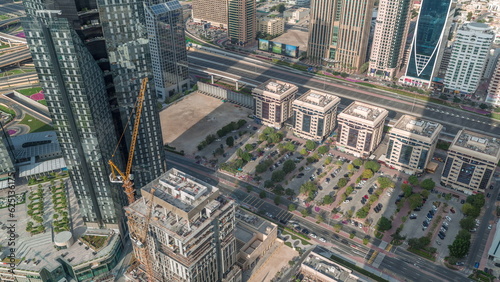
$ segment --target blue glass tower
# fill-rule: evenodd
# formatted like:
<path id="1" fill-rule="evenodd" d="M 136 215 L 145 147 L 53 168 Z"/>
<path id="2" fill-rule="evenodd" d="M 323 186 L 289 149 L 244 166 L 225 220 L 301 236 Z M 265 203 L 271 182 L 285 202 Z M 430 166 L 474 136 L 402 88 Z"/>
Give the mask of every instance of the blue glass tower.
<path id="1" fill-rule="evenodd" d="M 444 46 L 442 42 L 448 28 L 448 18 L 452 4 L 452 0 L 423 0 L 421 6 L 414 37 L 412 44 L 410 56 L 407 67 L 406 74 L 405 83 L 420 84 L 425 84 L 429 85 L 438 66 L 437 65 Z"/>

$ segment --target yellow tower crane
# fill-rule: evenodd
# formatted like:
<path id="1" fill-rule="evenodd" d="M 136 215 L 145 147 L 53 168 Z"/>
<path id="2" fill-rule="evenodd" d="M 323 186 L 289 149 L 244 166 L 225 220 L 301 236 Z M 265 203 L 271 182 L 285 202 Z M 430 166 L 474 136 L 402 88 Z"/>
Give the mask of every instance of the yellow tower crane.
<path id="1" fill-rule="evenodd" d="M 127 164 L 124 172 L 118 168 L 116 164 L 111 159 L 108 162 L 111 168 L 111 172 L 110 179 L 112 183 L 123 183 L 123 187 L 127 196 L 129 206 L 135 201 L 133 181 L 133 175 L 131 171 L 132 167 L 135 149 L 136 145 L 143 106 L 144 98 L 147 86 L 148 78 L 146 77 L 142 79 L 141 88 L 136 101 L 135 108 L 135 117 Z M 129 226 L 131 238 L 136 238 L 138 247 L 138 251 L 140 258 L 137 258 L 139 262 L 146 266 L 146 273 L 150 282 L 154 281 L 152 265 L 149 255 L 147 242 L 149 223 L 153 206 L 154 190 L 151 190 L 152 196 L 150 204 L 147 209 L 146 213 L 146 217 L 144 222 L 144 226 Z M 115 153 L 128 125 L 128 121 L 123 133 L 115 149 Z M 130 114 L 129 121 L 131 117 L 133 113 Z M 114 152 L 112 156 L 114 158 Z"/>

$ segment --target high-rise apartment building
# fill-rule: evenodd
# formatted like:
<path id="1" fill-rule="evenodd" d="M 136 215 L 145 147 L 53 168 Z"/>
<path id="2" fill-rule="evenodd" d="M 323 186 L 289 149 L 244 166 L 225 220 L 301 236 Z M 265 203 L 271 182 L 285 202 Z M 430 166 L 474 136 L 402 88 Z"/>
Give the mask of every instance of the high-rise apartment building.
<path id="1" fill-rule="evenodd" d="M 338 139 L 337 146 L 340 150 L 358 157 L 369 157 L 370 155 L 376 148 L 382 139 L 384 123 L 388 115 L 388 110 L 360 102 L 353 102 L 337 116 L 339 137 Z"/>
<path id="2" fill-rule="evenodd" d="M 220 0 L 216 1 L 210 0 L 192 0 L 192 17 L 194 22 L 201 23 L 210 23 L 215 26 L 223 28 L 228 28 L 228 4 L 227 0 Z"/>
<path id="3" fill-rule="evenodd" d="M 14 157 L 12 151 L 12 146 L 9 135 L 4 127 L 2 122 L 0 122 L 0 180 L 6 177 L 10 173 L 15 171 L 14 164 Z"/>
<path id="4" fill-rule="evenodd" d="M 392 79 L 399 70 L 403 63 L 404 54 L 410 19 L 410 13 L 412 2 L 411 0 L 381 0 L 379 4 L 370 59 L 369 63 L 368 74 L 372 76 L 376 76 L 385 79 Z"/>
<path id="5" fill-rule="evenodd" d="M 314 90 L 310 90 L 292 102 L 293 113 L 293 130 L 294 134 L 303 138 L 318 141 L 322 141 L 326 137 L 331 134 L 335 127 L 337 111 L 338 106 L 340 102 L 340 98 L 334 95 L 327 93 Z"/>
<path id="6" fill-rule="evenodd" d="M 451 56 L 447 69 L 444 81 L 445 88 L 456 92 L 454 93 L 474 94 L 481 80 L 487 61 L 489 51 L 494 38 L 495 34 L 487 24 L 479 23 L 465 24 L 458 30 L 455 41 L 453 44 Z"/>
<path id="7" fill-rule="evenodd" d="M 257 32 L 256 9 L 256 0 L 227 0 L 228 10 L 228 36 L 231 41 L 235 44 L 243 45 L 254 44 Z"/>
<path id="8" fill-rule="evenodd" d="M 370 26 L 374 1 L 372 0 L 355 0 L 351 1 L 331 0 L 313 0 L 311 3 L 308 46 L 308 58 L 312 63 L 330 66 L 336 70 L 346 72 L 357 72 L 366 61 L 366 56 L 370 31 Z"/>
<path id="9" fill-rule="evenodd" d="M 386 159 L 386 163 L 399 170 L 403 170 L 407 173 L 411 174 L 423 172 L 433 155 L 442 126 L 438 123 L 407 115 L 403 115 L 392 128 L 389 133 L 389 142 L 387 148 Z"/>
<path id="10" fill-rule="evenodd" d="M 35 0 L 24 0 L 27 16 L 22 22 L 41 84 L 46 94 L 47 103 L 53 119 L 66 163 L 71 171 L 71 180 L 81 207 L 82 216 L 86 224 L 91 227 L 109 226 L 123 222 L 121 214 L 123 205 L 121 189 L 116 186 L 112 187 L 107 178 L 109 171 L 107 163 L 113 153 L 113 149 L 117 142 L 116 134 L 121 134 L 130 116 L 124 144 L 119 147 L 114 160 L 121 167 L 122 160 L 127 157 L 134 120 L 133 113 L 142 78 L 149 77 L 149 81 L 153 81 L 152 77 L 147 30 L 145 26 L 144 6 L 142 1 L 127 0 L 120 2 L 104 0 L 86 2 L 78 1 L 66 1 L 63 5 L 58 2 L 42 2 Z M 161 153 L 163 145 L 154 91 L 154 87 L 148 87 L 143 104 L 144 106 L 134 159 L 135 186 L 139 187 L 158 177 L 166 169 Z"/>
<path id="11" fill-rule="evenodd" d="M 181 4 L 176 0 L 166 2 L 158 1 L 145 2 L 146 25 L 148 30 L 149 45 L 151 53 L 152 68 L 154 76 L 156 94 L 158 98 L 164 100 L 168 97 L 176 93 L 182 92 L 189 88 L 189 80 L 187 56 L 187 52 L 185 44 L 185 27 Z"/>
<path id="12" fill-rule="evenodd" d="M 129 226 L 132 231 L 136 228 L 147 228 L 149 233 L 147 244 L 150 254 L 154 276 L 160 281 L 190 281 L 195 282 L 238 281 L 233 276 L 242 272 L 234 271 L 240 267 L 235 266 L 237 252 L 234 232 L 235 224 L 235 207 L 234 202 L 230 201 L 220 194 L 219 189 L 189 175 L 175 169 L 170 170 L 142 188 L 143 198 L 138 200 L 126 208 Z M 151 206 L 151 219 L 147 227 L 142 226 L 149 209 Z M 135 255 L 140 258 L 139 244 L 133 244 Z"/>
<path id="13" fill-rule="evenodd" d="M 459 131 L 448 150 L 448 154 L 441 177 L 441 180 L 445 185 L 453 188 L 468 194 L 475 192 L 483 192 L 489 186 L 492 177 L 500 158 L 500 138 L 479 133 L 464 129 Z"/>
<path id="14" fill-rule="evenodd" d="M 412 43 L 409 59 L 406 70 L 405 76 L 400 78 L 400 82 L 410 85 L 421 87 L 430 87 L 433 78 L 435 77 L 439 67 L 442 54 L 445 47 L 452 16 L 452 0 L 444 0 L 440 1 L 430 0 L 422 0 Z"/>
<path id="15" fill-rule="evenodd" d="M 292 103 L 298 91 L 298 87 L 292 84 L 281 81 L 271 79 L 251 90 L 254 98 L 254 115 L 261 120 L 263 124 L 272 127 L 279 129 L 287 119 L 292 116 Z"/>
<path id="16" fill-rule="evenodd" d="M 490 83 L 488 89 L 487 96 L 485 102 L 489 103 L 495 106 L 499 106 L 500 104 L 500 60 L 498 60 L 495 71 L 494 72 L 491 78 Z"/>
<path id="17" fill-rule="evenodd" d="M 274 18 L 266 17 L 262 17 L 257 20 L 258 30 L 259 32 L 264 33 L 271 35 L 280 35 L 284 33 L 285 22 L 284 18 L 280 18 L 278 17 Z"/>
<path id="18" fill-rule="evenodd" d="M 106 86 L 102 72 L 67 18 L 58 18 L 56 11 L 39 10 L 23 19 L 23 25 L 28 43 L 48 105 L 67 167 L 70 172 L 70 178 L 80 205 L 80 209 L 84 222 L 90 227 L 105 227 L 119 229 L 124 228 L 123 206 L 127 201 L 118 185 L 112 185 L 108 177 L 110 172 L 107 162 L 111 158 L 114 147 L 117 143 L 114 125 L 106 90 Z M 119 158 L 116 163 L 120 164 Z"/>

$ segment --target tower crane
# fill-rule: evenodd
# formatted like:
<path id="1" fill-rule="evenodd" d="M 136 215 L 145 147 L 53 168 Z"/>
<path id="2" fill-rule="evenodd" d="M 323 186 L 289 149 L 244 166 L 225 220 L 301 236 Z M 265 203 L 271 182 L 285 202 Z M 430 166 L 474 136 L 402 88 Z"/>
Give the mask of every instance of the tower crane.
<path id="1" fill-rule="evenodd" d="M 134 125 L 132 133 L 132 139 L 130 145 L 128 159 L 125 171 L 120 170 L 113 160 L 109 160 L 108 163 L 111 168 L 110 182 L 114 183 L 123 183 L 123 187 L 127 196 L 129 206 L 135 201 L 133 181 L 133 175 L 131 172 L 136 144 L 139 131 L 139 127 L 142 113 L 144 98 L 147 86 L 148 78 L 146 77 L 142 79 L 140 91 L 137 98 L 135 106 L 135 116 Z M 147 208 L 146 215 L 143 226 L 130 226 L 130 234 L 131 238 L 136 238 L 138 247 L 138 251 L 140 258 L 136 258 L 146 267 L 146 272 L 149 282 L 154 282 L 152 263 L 149 256 L 148 246 L 147 241 L 149 225 L 154 199 L 154 188 L 151 192 L 152 196 L 150 203 Z M 115 152 L 124 134 L 133 112 L 132 112 L 118 143 L 114 151 Z M 115 153 L 112 156 L 113 157 Z"/>

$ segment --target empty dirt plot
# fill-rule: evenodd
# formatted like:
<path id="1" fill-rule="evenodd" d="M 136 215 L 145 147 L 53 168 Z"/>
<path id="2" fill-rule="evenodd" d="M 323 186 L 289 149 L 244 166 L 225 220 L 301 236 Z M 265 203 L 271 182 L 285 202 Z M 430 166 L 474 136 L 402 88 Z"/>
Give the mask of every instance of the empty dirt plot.
<path id="1" fill-rule="evenodd" d="M 160 112 L 161 123 L 163 139 L 164 143 L 176 148 L 177 151 L 184 150 L 185 154 L 190 155 L 194 155 L 197 151 L 197 145 L 209 134 L 214 134 L 225 125 L 233 121 L 237 121 L 245 118 L 253 112 L 249 109 L 230 103 L 224 103 L 220 100 L 212 97 L 207 96 L 199 92 L 195 92 L 182 100 Z"/>

